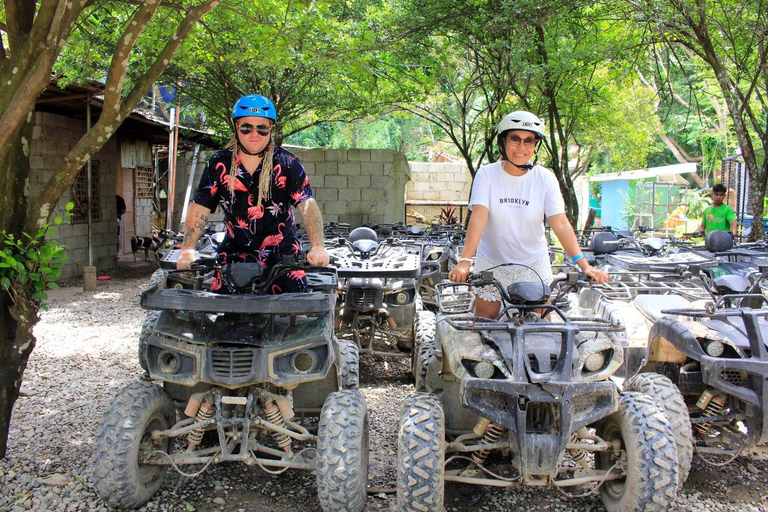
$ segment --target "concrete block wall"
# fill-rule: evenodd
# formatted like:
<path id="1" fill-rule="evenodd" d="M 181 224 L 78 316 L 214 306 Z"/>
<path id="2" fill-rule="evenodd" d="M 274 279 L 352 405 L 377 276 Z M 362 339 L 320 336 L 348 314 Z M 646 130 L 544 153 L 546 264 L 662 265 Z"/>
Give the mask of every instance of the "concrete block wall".
<path id="1" fill-rule="evenodd" d="M 302 149 L 289 147 L 301 160 L 309 177 L 311 185 L 325 222 L 347 222 L 354 226 L 358 226 L 364 223 L 396 222 L 404 220 L 404 204 L 406 183 L 410 180 L 410 171 L 405 154 L 391 150 L 335 149 Z"/>
<path id="2" fill-rule="evenodd" d="M 62 161 L 63 156 L 72 148 L 86 131 L 85 122 L 49 113 L 36 112 L 30 156 L 32 168 L 29 189 L 31 195 L 36 195 Z M 99 272 L 115 268 L 117 247 L 116 203 L 114 198 L 116 187 L 116 171 L 120 163 L 117 143 L 113 138 L 92 158 L 99 163 L 100 221 L 92 223 L 93 262 Z M 88 249 L 87 224 L 63 224 L 57 228 L 56 239 L 65 246 L 68 258 L 63 269 L 62 278 L 82 276 L 84 266 L 88 265 Z M 71 200 L 69 189 L 57 203 L 56 210 L 64 213 L 66 204 Z"/>
<path id="3" fill-rule="evenodd" d="M 409 162 L 412 177 L 406 188 L 406 201 L 425 201 L 451 203 L 455 204 L 466 203 L 469 199 L 472 182 L 470 174 L 466 164 L 460 163 L 439 163 Z"/>
<path id="4" fill-rule="evenodd" d="M 404 221 L 405 186 L 410 179 L 410 171 L 405 154 L 391 150 L 334 149 L 310 149 L 287 146 L 288 150 L 296 154 L 304 166 L 325 222 L 347 222 L 354 226 L 366 223 L 397 222 Z M 191 151 L 178 167 L 176 196 L 175 219 L 180 219 L 180 209 L 183 204 L 191 160 Z M 201 154 L 193 184 L 192 197 L 197 187 L 202 170 L 211 153 L 205 155 Z M 221 220 L 222 214 L 218 208 L 211 221 Z"/>

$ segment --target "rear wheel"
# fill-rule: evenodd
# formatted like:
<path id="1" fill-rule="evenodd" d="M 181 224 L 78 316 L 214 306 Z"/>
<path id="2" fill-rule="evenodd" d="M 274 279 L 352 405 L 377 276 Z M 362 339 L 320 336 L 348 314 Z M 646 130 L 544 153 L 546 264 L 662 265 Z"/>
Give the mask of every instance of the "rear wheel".
<path id="1" fill-rule="evenodd" d="M 610 451 L 595 453 L 595 469 L 610 470 L 621 473 L 624 477 L 614 480 L 608 480 L 599 488 L 604 505 L 609 512 L 645 511 L 664 511 L 670 509 L 676 497 L 678 485 L 677 454 L 673 437 L 667 419 L 649 396 L 635 392 L 624 392 L 619 395 L 619 409 L 596 425 L 596 434 L 615 447 Z"/>
<path id="2" fill-rule="evenodd" d="M 151 456 L 157 456 L 157 452 L 171 454 L 172 443 L 169 438 L 154 439 L 151 432 L 167 430 L 175 424 L 176 412 L 172 398 L 164 389 L 150 382 L 138 381 L 123 388 L 111 403 L 109 411 L 105 414 L 94 442 L 92 461 L 93 477 L 97 493 L 109 506 L 117 508 L 137 508 L 148 502 L 161 486 L 168 466 L 144 463 Z"/>
<path id="3" fill-rule="evenodd" d="M 402 406 L 398 439 L 397 482 L 397 510 L 401 511 L 438 512 L 443 510 L 445 469 L 445 455 L 444 451 L 445 433 L 444 414 L 440 403 L 435 395 L 424 393 L 417 393 L 408 397 Z"/>
<path id="4" fill-rule="evenodd" d="M 668 377 L 655 373 L 641 373 L 630 378 L 624 385 L 625 391 L 637 391 L 650 396 L 667 417 L 674 437 L 677 451 L 679 471 L 679 487 L 681 488 L 687 479 L 691 466 L 693 455 L 692 427 L 685 400 L 676 385 Z"/>
<path id="5" fill-rule="evenodd" d="M 318 431 L 317 462 L 317 479 L 318 495 L 322 510 L 326 512 L 344 511 L 357 512 L 363 509 L 366 499 L 368 464 L 368 419 L 367 408 L 362 394 L 356 390 L 344 390 L 330 394 L 326 399 L 321 412 Z"/>

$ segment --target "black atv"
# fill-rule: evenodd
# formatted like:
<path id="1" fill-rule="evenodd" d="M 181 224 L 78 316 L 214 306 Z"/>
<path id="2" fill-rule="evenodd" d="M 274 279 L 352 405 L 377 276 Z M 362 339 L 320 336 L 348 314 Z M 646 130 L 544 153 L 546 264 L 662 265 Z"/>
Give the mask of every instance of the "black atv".
<path id="1" fill-rule="evenodd" d="M 168 467 L 181 471 L 183 465 L 204 465 L 225 462 L 239 462 L 279 472 L 289 468 L 316 471 L 320 505 L 324 511 L 361 510 L 365 504 L 368 462 L 368 416 L 365 402 L 358 389 L 358 355 L 355 344 L 335 339 L 333 325 L 337 280 L 334 269 L 307 266 L 289 257 L 265 276 L 259 263 L 170 271 L 164 288 L 154 286 L 142 294 L 141 307 L 151 310 L 143 329 L 139 358 L 149 378 L 130 384 L 117 394 L 104 418 L 94 444 L 92 465 L 96 491 L 111 507 L 136 508 L 148 502 L 161 485 Z M 310 293 L 265 294 L 277 278 L 290 272 L 306 272 Z M 226 295 L 209 292 L 212 280 L 220 279 L 239 293 Z M 316 430 L 293 418 L 297 416 L 320 417 Z"/>
<path id="2" fill-rule="evenodd" d="M 353 230 L 347 239 L 338 239 L 328 250 L 331 257 L 331 264 L 337 268 L 339 279 L 339 300 L 336 317 L 338 338 L 354 341 L 361 353 L 369 353 L 381 356 L 409 357 L 418 341 L 434 338 L 434 313 L 425 309 L 418 292 L 424 267 L 436 272 L 438 267 L 432 263 L 423 263 L 420 255 L 408 250 L 407 245 L 398 239 L 390 238 L 380 242 L 372 228 L 360 227 Z"/>
<path id="3" fill-rule="evenodd" d="M 699 283 L 710 293 L 711 299 L 690 302 L 671 306 L 665 301 L 655 301 L 656 320 L 649 332 L 647 348 L 638 368 L 629 368 L 634 375 L 625 385 L 625 389 L 642 391 L 653 395 L 658 405 L 664 409 L 675 431 L 682 482 L 687 475 L 695 451 L 704 463 L 720 466 L 731 461 L 746 449 L 768 441 L 768 307 L 762 286 L 768 277 L 768 267 L 764 266 L 747 276 L 732 269 L 733 263 L 714 266 L 691 266 L 681 269 L 685 280 Z"/>
<path id="4" fill-rule="evenodd" d="M 442 511 L 445 482 L 453 482 L 511 488 L 530 486 L 566 488 L 589 485 L 588 493 L 600 493 L 608 511 L 647 510 L 668 510 L 676 496 L 678 481 L 676 449 L 668 421 L 649 396 L 636 392 L 620 393 L 611 376 L 622 363 L 621 345 L 603 334 L 616 329 L 605 321 L 567 317 L 558 306 L 567 289 L 585 285 L 584 276 L 573 273 L 557 284 L 561 291 L 550 304 L 550 288 L 540 282 L 517 283 L 504 290 L 488 271 L 471 276 L 469 284 L 438 285 L 440 308 L 435 342 L 420 349 L 417 363 L 423 378 L 417 381 L 417 393 L 407 398 L 401 410 L 398 444 L 397 510 Z M 497 285 L 503 297 L 502 311 L 496 321 L 472 316 L 470 286 Z"/>

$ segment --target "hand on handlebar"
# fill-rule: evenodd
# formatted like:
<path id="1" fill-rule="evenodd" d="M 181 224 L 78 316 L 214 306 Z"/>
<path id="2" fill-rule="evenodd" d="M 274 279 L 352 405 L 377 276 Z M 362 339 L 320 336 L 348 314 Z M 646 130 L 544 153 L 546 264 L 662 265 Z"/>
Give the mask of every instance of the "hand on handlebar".
<path id="1" fill-rule="evenodd" d="M 466 282 L 469 274 L 470 268 L 470 263 L 466 261 L 462 261 L 457 264 L 449 273 L 449 279 L 453 282 L 462 283 Z"/>
<path id="2" fill-rule="evenodd" d="M 176 269 L 190 269 L 192 265 L 197 259 L 195 250 L 182 250 L 177 261 Z"/>
<path id="3" fill-rule="evenodd" d="M 324 246 L 316 246 L 311 248 L 311 249 L 307 255 L 307 260 L 310 265 L 315 266 L 328 266 L 330 259 L 329 255 Z"/>
<path id="4" fill-rule="evenodd" d="M 596 284 L 601 284 L 610 281 L 610 276 L 605 272 L 590 266 L 583 272 Z"/>

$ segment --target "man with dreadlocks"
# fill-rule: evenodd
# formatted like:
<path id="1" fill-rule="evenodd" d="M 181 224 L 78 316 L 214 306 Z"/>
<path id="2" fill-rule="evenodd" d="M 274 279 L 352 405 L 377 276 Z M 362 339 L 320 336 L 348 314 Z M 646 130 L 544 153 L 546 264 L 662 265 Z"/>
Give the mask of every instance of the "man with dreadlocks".
<path id="1" fill-rule="evenodd" d="M 311 246 L 307 259 L 311 265 L 328 266 L 329 257 L 324 247 L 323 220 L 303 166 L 295 155 L 273 143 L 271 135 L 276 119 L 275 107 L 269 99 L 256 94 L 240 97 L 233 109 L 234 136 L 228 147 L 214 154 L 207 163 L 195 196 L 190 206 L 181 253 L 177 263 L 179 269 L 189 269 L 195 258 L 195 247 L 207 224 L 209 216 L 220 205 L 225 214 L 226 234 L 218 249 L 220 264 L 239 262 L 258 262 L 267 270 L 281 261 L 282 255 L 303 253 L 303 249 L 298 239 L 293 212 L 294 206 L 301 214 Z M 293 272 L 278 280 L 270 292 L 278 293 L 307 291 L 306 279 L 302 272 Z M 224 292 L 228 290 L 215 290 L 222 285 L 214 279 L 213 290 Z"/>

